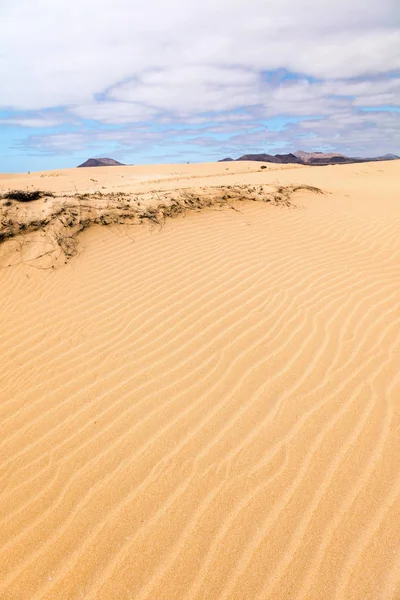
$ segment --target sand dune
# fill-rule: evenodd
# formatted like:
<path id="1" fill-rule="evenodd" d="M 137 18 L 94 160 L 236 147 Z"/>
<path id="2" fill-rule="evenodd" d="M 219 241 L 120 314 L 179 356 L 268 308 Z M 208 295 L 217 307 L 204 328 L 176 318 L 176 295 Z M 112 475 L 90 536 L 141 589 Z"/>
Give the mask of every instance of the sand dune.
<path id="1" fill-rule="evenodd" d="M 103 168 L 43 174 L 0 176 L 0 191 L 29 185 L 58 193 L 93 192 L 93 178 L 108 191 L 164 193 L 168 190 L 225 185 L 308 185 L 323 188 L 324 196 L 302 190 L 293 195 L 294 208 L 248 201 L 167 220 L 164 226 L 95 226 L 80 234 L 80 253 L 65 264 L 50 269 L 26 260 L 3 262 L 0 271 L 0 398 L 0 598 L 7 600 L 85 599 L 90 600 L 397 600 L 400 596 L 400 242 L 399 163 L 393 162 L 327 167 L 273 167 L 260 171 L 260 164 L 202 165 Z"/>

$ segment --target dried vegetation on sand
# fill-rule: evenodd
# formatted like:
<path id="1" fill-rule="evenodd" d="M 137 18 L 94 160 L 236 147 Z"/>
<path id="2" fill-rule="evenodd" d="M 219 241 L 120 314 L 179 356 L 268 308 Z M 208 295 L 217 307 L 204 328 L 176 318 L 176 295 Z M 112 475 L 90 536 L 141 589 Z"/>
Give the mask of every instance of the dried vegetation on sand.
<path id="1" fill-rule="evenodd" d="M 66 259 L 76 255 L 78 249 L 77 238 L 78 234 L 93 224 L 105 225 L 122 224 L 139 224 L 146 221 L 161 226 L 167 218 L 183 215 L 190 211 L 199 211 L 206 208 L 215 208 L 228 207 L 236 210 L 239 203 L 245 201 L 263 202 L 284 206 L 292 206 L 292 196 L 296 191 L 305 190 L 315 193 L 322 193 L 321 189 L 307 185 L 285 186 L 250 185 L 228 185 L 190 188 L 161 192 L 147 192 L 142 194 L 104 193 L 100 192 L 60 196 L 55 196 L 50 192 L 36 190 L 27 192 L 16 190 L 4 194 L 0 207 L 0 243 L 13 239 L 23 242 L 29 234 L 40 232 L 47 245 L 46 255 Z"/>

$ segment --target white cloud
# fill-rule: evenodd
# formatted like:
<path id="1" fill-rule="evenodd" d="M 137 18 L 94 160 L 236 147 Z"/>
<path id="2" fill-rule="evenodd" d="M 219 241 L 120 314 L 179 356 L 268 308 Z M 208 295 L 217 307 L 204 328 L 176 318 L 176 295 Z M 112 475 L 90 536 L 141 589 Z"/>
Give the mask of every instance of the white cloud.
<path id="1" fill-rule="evenodd" d="M 0 126 L 5 125 L 13 126 L 12 125 L 29 128 L 52 128 L 61 125 L 65 123 L 65 116 L 54 117 L 46 115 L 38 115 L 36 116 L 27 116 L 11 117 L 0 119 Z"/>
<path id="2" fill-rule="evenodd" d="M 175 81 L 179 85 L 184 77 L 201 91 L 207 82 L 230 86 L 233 91 L 241 87 L 240 78 L 246 79 L 246 69 L 257 70 L 283 68 L 322 78 L 338 78 L 371 74 L 400 68 L 400 43 L 399 12 L 396 0 L 345 0 L 329 3 L 318 0 L 254 0 L 250 6 L 245 0 L 219 0 L 217 5 L 209 0 L 199 2 L 154 0 L 147 3 L 129 0 L 71 0 L 67 3 L 38 0 L 2 0 L 0 11 L 2 34 L 0 41 L 0 106 L 26 109 L 37 109 L 56 105 L 87 104 L 94 96 L 127 79 L 137 78 L 137 99 L 145 101 L 150 88 L 161 93 L 168 80 L 169 92 L 164 104 L 184 103 L 170 93 Z M 125 89 L 125 96 L 131 98 L 129 91 L 122 86 L 120 92 Z M 233 65 L 238 69 L 231 71 L 225 68 Z M 189 75 L 192 68 L 198 79 Z M 151 93 L 148 101 L 155 101 Z M 229 73 L 238 80 L 229 79 Z"/>
<path id="3" fill-rule="evenodd" d="M 80 105 L 71 109 L 73 114 L 84 119 L 92 119 L 104 123 L 119 124 L 146 121 L 156 117 L 157 113 L 153 108 L 134 102 L 114 102 L 106 101 L 104 102 L 94 102 Z"/>
<path id="4" fill-rule="evenodd" d="M 316 83 L 303 79 L 285 81 L 278 83 L 264 81 L 261 75 L 253 71 L 235 68 L 196 67 L 148 72 L 140 81 L 126 82 L 109 90 L 109 99 L 104 102 L 95 102 L 72 109 L 73 115 L 115 124 L 141 122 L 157 118 L 160 123 L 180 120 L 193 123 L 209 123 L 213 118 L 200 114 L 217 112 L 225 114 L 214 117 L 219 122 L 266 118 L 282 115 L 301 116 L 336 114 L 341 111 L 361 106 L 400 105 L 400 80 L 383 78 L 365 81 L 332 80 Z M 243 108 L 244 114 L 228 112 Z"/>
<path id="5" fill-rule="evenodd" d="M 260 78 L 257 73 L 241 68 L 222 68 L 205 65 L 200 66 L 194 65 L 160 71 L 152 71 L 145 73 L 139 81 L 125 83 L 111 90 L 110 97 L 122 101 L 140 102 L 157 110 L 166 112 L 171 111 L 179 115 L 188 115 L 199 112 L 220 111 L 225 111 L 256 104 L 262 100 L 259 90 Z"/>
<path id="6" fill-rule="evenodd" d="M 317 119 L 310 118 L 296 123 L 287 124 L 283 131 L 278 131 L 249 122 L 244 122 L 238 125 L 230 122 L 217 126 L 212 123 L 209 127 L 178 129 L 170 128 L 163 131 L 149 131 L 142 127 L 130 126 L 108 131 L 85 131 L 77 133 L 66 133 L 31 136 L 20 146 L 31 151 L 40 150 L 46 153 L 62 153 L 66 154 L 76 151 L 89 151 L 95 155 L 103 155 L 103 150 L 113 143 L 114 155 L 124 162 L 136 162 L 138 156 L 144 161 L 149 161 L 163 149 L 169 161 L 182 159 L 197 152 L 197 158 L 204 156 L 207 160 L 227 156 L 237 157 L 244 153 L 255 152 L 289 152 L 297 149 L 337 151 L 355 156 L 371 156 L 390 152 L 397 153 L 400 146 L 400 131 L 398 127 L 398 114 L 383 112 L 358 114 L 351 111 L 343 111 L 338 115 L 331 115 L 325 118 Z"/>
<path id="7" fill-rule="evenodd" d="M 91 119 L 115 128 L 104 131 L 86 131 L 82 123 L 76 132 L 63 132 L 27 137 L 26 146 L 56 153 L 98 147 L 112 141 L 120 147 L 138 148 L 142 142 L 148 148 L 169 143 L 171 147 L 186 143 L 173 125 L 192 126 L 192 145 L 213 147 L 217 136 L 232 135 L 228 145 L 221 141 L 219 148 L 238 148 L 246 142 L 266 150 L 269 143 L 278 144 L 298 146 L 310 144 L 328 145 L 334 139 L 337 148 L 360 148 L 369 141 L 381 149 L 387 140 L 387 150 L 398 151 L 400 125 L 396 116 L 362 115 L 359 107 L 400 106 L 400 13 L 398 0 L 337 0 L 331 3 L 320 0 L 253 0 L 251 4 L 244 0 L 205 0 L 198 2 L 183 0 L 155 0 L 145 3 L 132 0 L 72 0 L 66 3 L 49 0 L 2 0 L 0 7 L 2 34 L 0 38 L 0 109 L 15 111 L 0 123 L 32 128 L 56 127 L 63 123 L 80 123 L 82 119 Z M 308 118 L 282 134 L 260 129 L 260 122 L 278 115 Z M 173 127 L 168 133 L 140 130 L 138 125 L 150 122 Z M 286 77 L 287 73 L 299 73 L 295 78 Z M 208 124 L 207 131 L 196 127 Z"/>

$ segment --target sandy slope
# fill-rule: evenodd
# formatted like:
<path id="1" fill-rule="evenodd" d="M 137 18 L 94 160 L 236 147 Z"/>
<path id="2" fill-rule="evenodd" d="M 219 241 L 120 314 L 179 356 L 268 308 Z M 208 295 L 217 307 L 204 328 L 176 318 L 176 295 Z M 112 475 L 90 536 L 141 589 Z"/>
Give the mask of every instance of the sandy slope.
<path id="1" fill-rule="evenodd" d="M 77 192 L 92 192 L 105 189 L 109 191 L 120 192 L 137 192 L 156 189 L 175 188 L 188 185 L 195 180 L 198 185 L 214 183 L 216 186 L 232 176 L 241 181 L 243 177 L 256 173 L 264 175 L 263 180 L 271 174 L 285 170 L 302 169 L 301 165 L 280 165 L 268 164 L 266 171 L 261 169 L 261 165 L 267 163 L 245 162 L 236 163 L 211 163 L 188 165 L 166 165 L 106 167 L 98 167 L 75 169 L 65 169 L 27 174 L 0 174 L 0 192 L 16 188 L 23 189 L 44 189 L 58 193 L 73 194 Z"/>
<path id="2" fill-rule="evenodd" d="M 82 253 L 61 268 L 41 270 L 24 264 L 0 269 L 0 424 L 0 599 L 5 600 L 105 599 L 166 600 L 396 600 L 400 598 L 400 212 L 399 162 L 312 168 L 259 169 L 259 164 L 212 165 L 122 168 L 132 190 L 242 182 L 308 183 L 331 192 L 323 196 L 296 195 L 297 209 L 247 202 L 238 210 L 210 210 L 169 221 L 163 228 L 131 227 L 92 228 L 81 235 Z M 90 169 L 47 178 L 45 188 L 66 191 L 76 173 L 75 187 L 86 190 L 94 177 L 110 190 L 121 184 L 114 169 Z M 2 190 L 24 185 L 25 176 L 0 177 Z"/>

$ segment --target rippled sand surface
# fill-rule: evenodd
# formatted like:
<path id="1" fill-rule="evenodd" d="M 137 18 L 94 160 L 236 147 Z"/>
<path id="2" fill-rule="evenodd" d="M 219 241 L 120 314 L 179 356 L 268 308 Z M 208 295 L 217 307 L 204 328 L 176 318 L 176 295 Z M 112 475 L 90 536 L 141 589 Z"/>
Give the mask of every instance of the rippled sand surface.
<path id="1" fill-rule="evenodd" d="M 91 178 L 113 191 L 131 176 L 128 190 L 245 183 L 310 184 L 325 190 L 323 197 L 298 191 L 290 208 L 246 201 L 238 207 L 204 211 L 167 221 L 163 227 L 93 227 L 81 235 L 81 252 L 64 266 L 43 269 L 27 263 L 0 268 L 0 596 L 2 600 L 399 600 L 400 588 L 400 161 L 319 168 L 308 167 L 260 170 L 254 163 L 161 167 L 81 170 L 46 174 L 46 186 L 33 174 L 33 185 L 65 191 L 75 176 L 78 189 L 89 189 Z M 2 190 L 25 185 L 26 176 L 0 177 Z"/>

